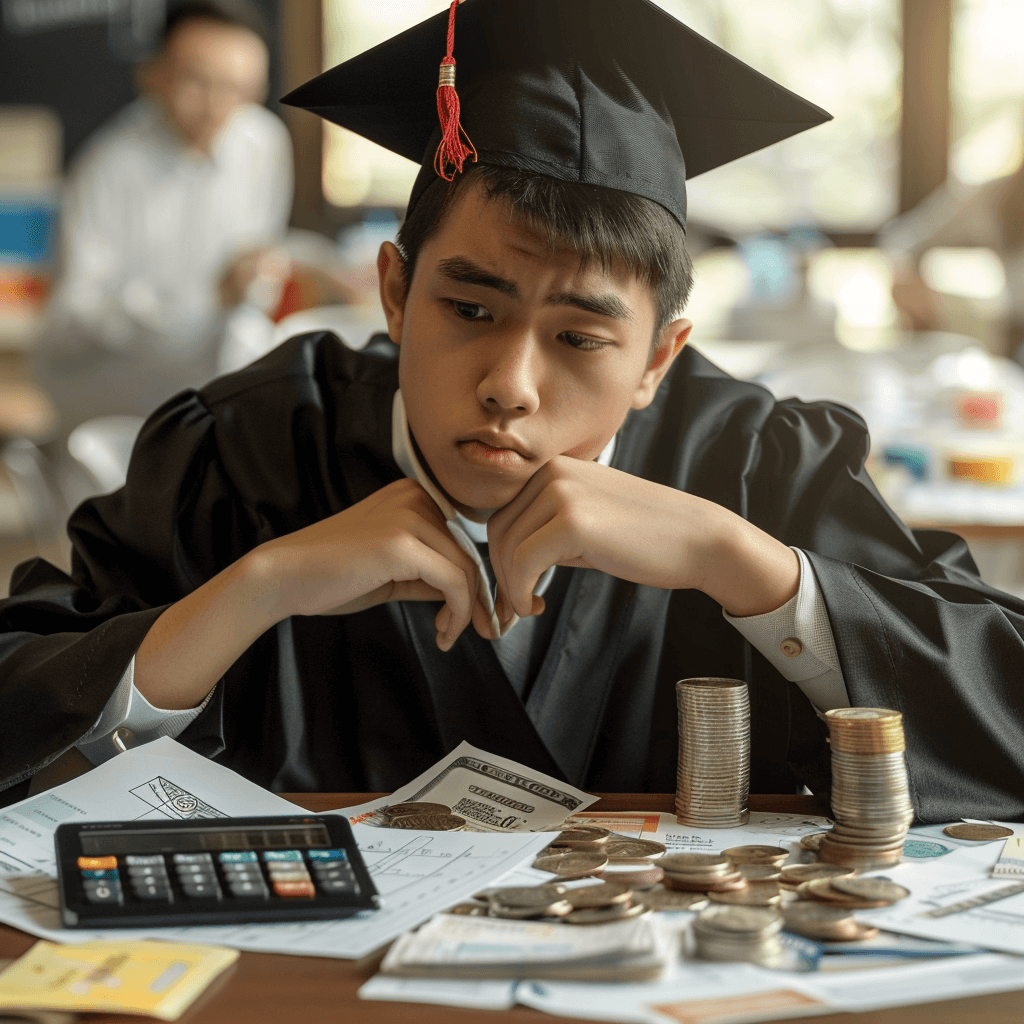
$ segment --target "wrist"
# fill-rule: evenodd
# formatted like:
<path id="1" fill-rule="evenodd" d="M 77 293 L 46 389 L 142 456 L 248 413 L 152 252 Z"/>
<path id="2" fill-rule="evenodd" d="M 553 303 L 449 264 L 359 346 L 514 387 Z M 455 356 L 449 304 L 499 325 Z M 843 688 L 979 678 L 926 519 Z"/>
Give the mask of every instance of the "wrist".
<path id="1" fill-rule="evenodd" d="M 226 570 L 228 596 L 234 608 L 246 608 L 246 615 L 256 636 L 298 612 L 289 606 L 288 589 L 282 585 L 282 577 L 277 555 L 273 548 L 268 545 L 262 545 L 249 552 Z"/>
<path id="2" fill-rule="evenodd" d="M 702 589 L 734 617 L 745 617 L 771 612 L 782 606 L 798 592 L 800 578 L 800 563 L 796 552 L 762 530 L 736 515 L 726 512 L 709 535 L 707 545 L 708 556 Z"/>

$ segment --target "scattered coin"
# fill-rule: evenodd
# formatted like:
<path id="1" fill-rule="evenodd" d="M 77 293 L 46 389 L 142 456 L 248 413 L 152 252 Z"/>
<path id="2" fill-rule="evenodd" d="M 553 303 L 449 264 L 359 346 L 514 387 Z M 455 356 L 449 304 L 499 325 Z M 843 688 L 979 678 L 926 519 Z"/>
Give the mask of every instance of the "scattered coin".
<path id="1" fill-rule="evenodd" d="M 781 894 L 778 886 L 774 882 L 758 881 L 752 881 L 741 889 L 723 892 L 709 891 L 707 896 L 711 902 L 747 906 L 778 906 L 781 902 Z"/>
<path id="2" fill-rule="evenodd" d="M 666 848 L 662 843 L 651 840 L 635 839 L 612 834 L 602 848 L 611 860 L 635 858 L 660 858 L 666 853 Z"/>
<path id="3" fill-rule="evenodd" d="M 539 870 L 551 872 L 567 879 L 573 879 L 595 874 L 608 864 L 608 858 L 602 854 L 573 850 L 565 850 L 563 855 L 550 855 L 546 849 L 533 863 L 533 867 Z"/>
<path id="4" fill-rule="evenodd" d="M 976 841 L 989 841 L 1009 837 L 1014 834 L 1013 830 L 1002 826 L 987 824 L 960 823 L 947 826 L 943 829 L 944 834 L 957 839 Z"/>
<path id="5" fill-rule="evenodd" d="M 632 866 L 624 868 L 611 863 L 599 873 L 600 877 L 607 881 L 632 887 L 643 887 L 650 886 L 660 883 L 664 877 L 663 869 L 648 862 L 641 862 L 644 866 Z"/>
<path id="6" fill-rule="evenodd" d="M 609 882 L 603 882 L 596 885 L 589 885 L 567 890 L 564 897 L 577 909 L 605 907 L 619 903 L 628 903 L 632 895 L 632 891 L 628 886 Z"/>
<path id="7" fill-rule="evenodd" d="M 410 801 L 391 805 L 385 808 L 383 812 L 386 818 L 394 818 L 422 814 L 443 814 L 447 815 L 452 813 L 451 807 L 438 803 Z"/>
<path id="8" fill-rule="evenodd" d="M 735 906 L 712 904 L 697 914 L 692 926 L 697 956 L 702 959 L 718 961 L 747 961 L 769 966 L 776 966 L 782 958 L 782 947 L 778 935 L 783 923 L 782 915 L 774 908 Z"/>
<path id="9" fill-rule="evenodd" d="M 789 858 L 789 852 L 776 847 L 761 845 L 746 845 L 723 850 L 721 855 L 736 865 L 743 864 L 772 865 L 781 866 Z"/>
<path id="10" fill-rule="evenodd" d="M 818 902 L 804 901 L 787 903 L 782 909 L 786 929 L 812 939 L 828 941 L 849 941 L 859 937 L 860 927 L 852 916 L 852 912 L 849 908 L 826 905 Z"/>
<path id="11" fill-rule="evenodd" d="M 780 879 L 785 882 L 802 882 L 824 877 L 832 878 L 852 876 L 854 873 L 853 869 L 840 866 L 820 863 L 812 864 L 799 864 L 783 866 L 780 871 Z"/>
<path id="12" fill-rule="evenodd" d="M 657 911 L 667 911 L 700 910 L 707 906 L 709 900 L 705 894 L 697 892 L 686 892 L 670 890 L 660 887 L 655 887 L 651 889 L 634 892 L 633 901 L 641 903 Z"/>
<path id="13" fill-rule="evenodd" d="M 566 900 L 560 900 L 536 907 L 525 907 L 511 906 L 496 900 L 491 900 L 487 916 L 499 918 L 521 920 L 542 917 L 566 917 L 573 909 L 572 905 Z"/>
<path id="14" fill-rule="evenodd" d="M 834 888 L 832 883 L 837 880 L 828 878 L 818 878 L 800 884 L 797 889 L 797 893 L 806 899 L 815 899 L 853 909 L 863 909 L 874 908 L 888 905 L 888 901 L 875 899 L 865 899 L 841 892 Z"/>
<path id="15" fill-rule="evenodd" d="M 563 847 L 595 851 L 602 848 L 608 840 L 611 833 L 607 830 L 588 827 L 586 828 L 575 828 L 561 832 L 552 843 L 552 847 Z"/>
<path id="16" fill-rule="evenodd" d="M 743 877 L 749 881 L 770 880 L 774 881 L 780 879 L 780 868 L 771 864 L 736 864 L 735 867 L 741 873 Z"/>
<path id="17" fill-rule="evenodd" d="M 803 849 L 815 852 L 819 850 L 823 839 L 829 833 L 825 832 L 819 832 L 802 836 L 800 840 L 800 845 Z"/>
<path id="18" fill-rule="evenodd" d="M 524 886 L 500 888 L 489 891 L 486 897 L 492 902 L 497 901 L 507 906 L 524 908 L 529 907 L 545 906 L 562 898 L 566 895 L 567 891 L 566 887 L 558 884 L 545 884 L 537 886 Z"/>
<path id="19" fill-rule="evenodd" d="M 466 823 L 464 818 L 450 813 L 433 813 L 429 814 L 414 814 L 388 820 L 387 825 L 392 828 L 432 831 L 447 831 L 458 830 L 464 827 Z"/>
<path id="20" fill-rule="evenodd" d="M 644 904 L 638 903 L 631 904 L 627 903 L 600 908 L 582 908 L 573 911 L 564 917 L 566 923 L 576 925 L 587 925 L 607 923 L 639 916 L 649 912 L 651 908 Z"/>
<path id="21" fill-rule="evenodd" d="M 830 883 L 834 890 L 862 899 L 871 900 L 883 900 L 890 904 L 894 903 L 906 898 L 911 894 L 909 890 L 885 878 L 877 877 L 870 878 L 847 876 L 831 878 Z"/>
<path id="22" fill-rule="evenodd" d="M 488 916 L 489 908 L 487 904 L 467 902 L 458 904 L 448 909 L 445 913 L 463 916 Z"/>
<path id="23" fill-rule="evenodd" d="M 665 872 L 663 880 L 665 887 L 678 891 L 707 893 L 713 891 L 720 892 L 740 890 L 746 888 L 748 883 L 738 871 L 727 875 L 706 876 L 690 875 L 683 875 Z"/>
<path id="24" fill-rule="evenodd" d="M 732 872 L 732 866 L 727 859 L 718 854 L 682 853 L 664 856 L 658 863 L 666 872 L 683 873 L 697 873 L 704 874 L 716 871 L 724 874 Z"/>

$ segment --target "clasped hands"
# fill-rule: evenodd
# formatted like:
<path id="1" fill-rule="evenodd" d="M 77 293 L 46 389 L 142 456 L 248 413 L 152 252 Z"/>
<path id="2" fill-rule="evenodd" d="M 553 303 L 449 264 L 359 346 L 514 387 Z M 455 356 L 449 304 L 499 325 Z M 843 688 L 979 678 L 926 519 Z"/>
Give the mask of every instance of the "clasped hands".
<path id="1" fill-rule="evenodd" d="M 592 462 L 559 455 L 535 473 L 514 500 L 493 515 L 488 524 L 490 554 L 497 585 L 496 611 L 503 628 L 513 618 L 541 614 L 545 601 L 532 593 L 543 572 L 556 565 L 595 569 L 635 583 L 670 589 L 693 587 L 711 592 L 708 581 L 727 563 L 728 523 L 744 521 L 705 499 Z M 482 637 L 494 639 L 490 618 L 479 599 L 477 566 L 452 538 L 439 507 L 416 480 L 404 479 L 391 483 L 343 512 L 259 547 L 251 554 L 261 560 L 277 619 L 292 615 L 351 614 L 387 601 L 425 600 L 443 602 L 435 620 L 438 647 L 447 651 L 470 622 Z"/>

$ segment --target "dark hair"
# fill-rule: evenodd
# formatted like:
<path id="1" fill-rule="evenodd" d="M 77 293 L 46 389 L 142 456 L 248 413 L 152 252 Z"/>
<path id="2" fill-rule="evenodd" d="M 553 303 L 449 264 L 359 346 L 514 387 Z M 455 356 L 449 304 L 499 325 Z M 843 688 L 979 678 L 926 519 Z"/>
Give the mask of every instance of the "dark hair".
<path id="1" fill-rule="evenodd" d="M 186 0 L 184 2 L 169 6 L 161 39 L 162 46 L 166 46 L 167 42 L 177 29 L 187 22 L 203 20 L 246 29 L 258 36 L 269 49 L 270 44 L 268 24 L 260 10 L 245 0 Z"/>
<path id="2" fill-rule="evenodd" d="M 406 286 L 411 282 L 420 250 L 440 226 L 465 181 L 479 180 L 488 199 L 505 198 L 531 229 L 540 232 L 552 249 L 566 246 L 579 254 L 582 265 L 595 262 L 607 271 L 617 259 L 655 292 L 656 331 L 667 325 L 686 304 L 693 282 L 692 263 L 685 247 L 685 234 L 679 222 L 664 208 L 650 199 L 607 187 L 557 179 L 538 173 L 505 166 L 478 164 L 450 184 L 439 177 L 426 188 L 399 228 L 397 243 L 403 257 Z"/>

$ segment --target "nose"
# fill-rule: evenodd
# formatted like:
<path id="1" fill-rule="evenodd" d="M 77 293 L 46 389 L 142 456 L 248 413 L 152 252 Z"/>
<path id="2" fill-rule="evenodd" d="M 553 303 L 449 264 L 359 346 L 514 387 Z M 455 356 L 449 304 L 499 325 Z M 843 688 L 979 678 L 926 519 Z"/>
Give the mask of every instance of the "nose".
<path id="1" fill-rule="evenodd" d="M 486 367 L 477 389 L 478 400 L 488 411 L 521 416 L 535 412 L 539 406 L 539 378 L 541 371 L 539 349 L 527 332 L 502 340 L 495 339 L 491 350 L 492 360 Z"/>

